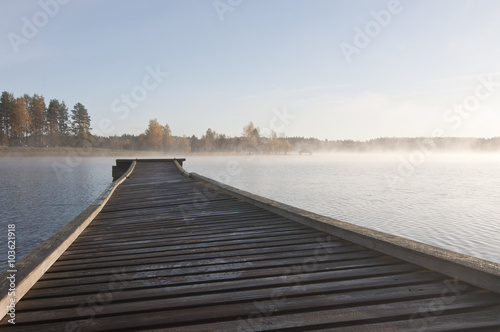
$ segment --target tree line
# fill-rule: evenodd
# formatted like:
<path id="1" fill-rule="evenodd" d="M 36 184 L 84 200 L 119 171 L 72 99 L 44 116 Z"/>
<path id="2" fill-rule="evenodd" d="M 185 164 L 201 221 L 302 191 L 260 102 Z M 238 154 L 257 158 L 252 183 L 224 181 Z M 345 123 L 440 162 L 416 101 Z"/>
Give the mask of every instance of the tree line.
<path id="1" fill-rule="evenodd" d="M 69 110 L 64 101 L 60 101 L 56 99 L 51 99 L 47 105 L 44 97 L 37 94 L 30 95 L 26 94 L 20 97 L 16 97 L 11 93 L 4 91 L 0 97 L 0 145 L 19 146 L 90 146 L 91 131 L 90 125 L 91 119 L 85 106 L 80 103 L 75 104 L 73 108 Z"/>
<path id="2" fill-rule="evenodd" d="M 91 119 L 85 106 L 78 102 L 70 111 L 63 100 L 51 99 L 47 105 L 43 96 L 36 94 L 31 96 L 27 94 L 17 98 L 11 93 L 4 91 L 0 97 L 0 145 L 16 146 L 89 147 L 118 150 L 143 150 L 165 152 L 198 153 L 213 152 L 257 154 L 285 154 L 292 152 L 309 154 L 315 152 L 369 152 L 402 151 L 478 151 L 483 152 L 500 151 L 500 137 L 492 138 L 468 138 L 454 137 L 430 138 L 426 137 L 404 138 L 378 138 L 366 141 L 344 140 L 321 140 L 316 138 L 294 137 L 280 137 L 275 131 L 267 135 L 262 135 L 260 129 L 251 122 L 244 126 L 240 136 L 231 137 L 208 128 L 200 138 L 196 136 L 174 136 L 168 124 L 161 125 L 157 119 L 151 119 L 148 126 L 142 134 L 138 135 L 125 134 L 121 136 L 102 137 L 91 134 Z"/>
<path id="3" fill-rule="evenodd" d="M 276 133 L 272 133 L 271 137 L 261 137 L 259 128 L 254 126 L 252 122 L 243 128 L 242 136 L 232 137 L 222 134 L 216 132 L 210 128 L 199 138 L 193 134 L 191 137 L 183 136 L 173 136 L 169 124 L 162 125 L 155 119 L 151 119 L 147 128 L 143 133 L 137 136 L 127 134 L 105 138 L 104 137 L 94 138 L 94 146 L 101 148 L 121 149 L 128 150 L 143 150 L 163 152 L 202 153 L 220 152 L 231 153 L 246 153 L 285 154 L 290 151 L 291 146 L 287 139 L 282 137 L 278 137 Z"/>
<path id="4" fill-rule="evenodd" d="M 232 152 L 286 154 L 290 149 L 290 144 L 286 138 L 280 138 L 274 131 L 270 138 L 261 137 L 259 128 L 251 122 L 243 128 L 242 137 L 229 137 L 224 134 L 217 133 L 210 128 L 199 138 L 194 135 L 190 137 L 181 137 L 173 136 L 168 124 L 162 125 L 155 119 L 150 119 L 148 127 L 143 134 L 137 135 L 125 134 L 121 136 L 102 137 L 91 134 L 91 119 L 85 106 L 80 103 L 75 104 L 70 111 L 63 100 L 51 99 L 47 105 L 44 97 L 38 94 L 16 97 L 11 93 L 4 91 L 0 97 L 0 146 L 61 147 L 90 147 L 120 150 L 143 150 L 173 152 Z"/>
<path id="5" fill-rule="evenodd" d="M 321 140 L 317 138 L 295 137 L 279 137 L 275 131 L 266 136 L 261 134 L 260 129 L 251 122 L 244 126 L 241 135 L 233 137 L 218 133 L 210 128 L 200 137 L 194 135 L 190 137 L 184 136 L 173 136 L 169 124 L 161 125 L 157 119 L 152 119 L 144 133 L 137 136 L 131 135 L 125 135 L 101 139 L 99 147 L 103 148 L 162 151 L 169 152 L 197 153 L 214 152 L 254 154 L 283 154 L 292 153 L 310 154 L 314 152 L 360 152 L 420 151 L 427 153 L 434 151 L 458 151 L 493 152 L 500 151 L 500 137 L 490 138 L 444 137 L 415 137 L 411 138 L 397 137 L 386 137 L 373 139 L 365 141 L 347 140 Z"/>
<path id="6" fill-rule="evenodd" d="M 141 150 L 147 149 L 151 150 L 162 151 L 197 152 L 222 152 L 245 153 L 287 154 L 290 150 L 291 146 L 287 139 L 279 136 L 273 131 L 270 137 L 262 137 L 260 133 L 260 129 L 251 122 L 243 128 L 242 136 L 236 137 L 229 137 L 224 134 L 219 134 L 210 128 L 199 138 L 194 135 L 190 137 L 178 137 L 172 136 L 170 128 L 168 124 L 162 126 L 156 118 L 149 121 L 149 125 L 145 132 L 137 137 L 136 143 Z M 130 140 L 131 136 L 125 139 Z"/>

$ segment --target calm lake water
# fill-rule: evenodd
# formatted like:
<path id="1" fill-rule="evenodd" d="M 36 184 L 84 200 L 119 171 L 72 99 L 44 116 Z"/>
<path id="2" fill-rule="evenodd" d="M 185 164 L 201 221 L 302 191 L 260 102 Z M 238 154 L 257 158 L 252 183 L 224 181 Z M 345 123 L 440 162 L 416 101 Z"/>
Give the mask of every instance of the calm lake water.
<path id="1" fill-rule="evenodd" d="M 492 154 L 435 155 L 421 160 L 413 159 L 413 164 L 408 163 L 408 153 L 395 154 L 352 154 L 297 156 L 188 156 L 184 166 L 187 171 L 194 171 L 241 189 L 324 215 L 500 263 L 500 156 Z M 8 223 L 16 223 L 18 241 L 18 254 L 24 255 L 50 236 L 77 215 L 100 194 L 111 181 L 111 168 L 116 158 L 92 158 L 77 160 L 62 158 L 49 159 L 35 158 L 1 158 L 0 165 L 2 220 L 0 226 L 6 230 Z"/>
<path id="2" fill-rule="evenodd" d="M 16 248 L 17 260 L 32 250 L 55 233 L 80 213 L 99 196 L 102 191 L 112 182 L 111 166 L 115 164 L 115 158 L 80 158 L 73 156 L 52 158 L 30 157 L 16 158 L 4 157 L 0 158 L 0 203 L 2 214 L 0 229 L 4 230 L 2 234 L 7 235 L 7 224 L 16 224 Z"/>

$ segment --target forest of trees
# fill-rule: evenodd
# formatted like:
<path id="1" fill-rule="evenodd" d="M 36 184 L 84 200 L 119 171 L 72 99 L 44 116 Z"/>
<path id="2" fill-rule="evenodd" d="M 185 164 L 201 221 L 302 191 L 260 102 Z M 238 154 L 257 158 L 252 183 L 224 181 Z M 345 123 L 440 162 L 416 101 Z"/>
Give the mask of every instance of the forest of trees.
<path id="1" fill-rule="evenodd" d="M 131 135 L 125 135 L 106 138 L 102 137 L 95 141 L 94 146 L 104 148 L 135 150 L 149 150 L 169 152 L 198 153 L 213 152 L 255 154 L 276 154 L 326 152 L 373 152 L 410 151 L 418 150 L 427 151 L 464 151 L 491 152 L 500 151 L 500 137 L 492 138 L 470 138 L 456 137 L 430 138 L 426 137 L 404 138 L 395 137 L 389 138 L 379 138 L 365 141 L 343 140 L 321 140 L 316 138 L 294 137 L 280 137 L 273 131 L 269 137 L 262 136 L 259 129 L 251 122 L 244 126 L 241 136 L 230 137 L 216 132 L 209 128 L 200 138 L 194 135 L 190 137 L 173 136 L 169 124 L 162 126 L 156 119 L 152 119 L 144 133 L 137 136 Z"/>
<path id="2" fill-rule="evenodd" d="M 57 146 L 70 146 L 74 147 L 91 145 L 90 140 L 91 136 L 90 131 L 90 117 L 86 108 L 81 103 L 77 103 L 70 112 L 63 101 L 61 102 L 56 99 L 51 99 L 47 105 L 44 97 L 37 94 L 31 95 L 25 94 L 21 97 L 16 97 L 11 93 L 5 91 L 1 93 L 0 102 L 0 145 L 19 146 L 33 146 L 37 147 L 46 146 L 56 147 Z"/>
<path id="3" fill-rule="evenodd" d="M 260 136 L 260 130 L 251 122 L 243 128 L 242 137 L 229 137 L 224 134 L 219 134 L 209 128 L 204 135 L 199 138 L 195 136 L 187 137 L 176 137 L 172 136 L 169 125 L 161 126 L 156 119 L 151 119 L 145 133 L 140 135 L 136 139 L 136 145 L 139 149 L 144 150 L 191 152 L 225 152 L 248 153 L 285 154 L 290 151 L 290 144 L 286 138 L 279 138 L 275 132 L 270 138 L 265 138 Z M 131 141 L 132 137 L 128 136 L 127 143 Z"/>
<path id="4" fill-rule="evenodd" d="M 0 98 L 0 146 L 59 147 L 72 147 L 97 148 L 117 150 L 140 150 L 164 152 L 198 153 L 213 152 L 255 154 L 275 154 L 325 152 L 377 152 L 411 150 L 462 151 L 474 151 L 483 152 L 500 151 L 500 137 L 492 138 L 467 138 L 455 137 L 433 138 L 420 137 L 412 138 L 379 138 L 366 141 L 342 140 L 320 140 L 316 138 L 292 137 L 280 137 L 273 131 L 268 137 L 261 135 L 260 129 L 251 122 L 244 126 L 240 136 L 230 137 L 208 128 L 201 137 L 174 136 L 168 124 L 162 125 L 155 119 L 151 119 L 143 134 L 137 135 L 125 134 L 121 136 L 102 137 L 91 134 L 91 119 L 85 106 L 78 102 L 70 111 L 63 100 L 51 99 L 47 105 L 44 97 L 37 94 L 30 96 L 26 94 L 16 98 L 13 94 L 4 91 Z"/>

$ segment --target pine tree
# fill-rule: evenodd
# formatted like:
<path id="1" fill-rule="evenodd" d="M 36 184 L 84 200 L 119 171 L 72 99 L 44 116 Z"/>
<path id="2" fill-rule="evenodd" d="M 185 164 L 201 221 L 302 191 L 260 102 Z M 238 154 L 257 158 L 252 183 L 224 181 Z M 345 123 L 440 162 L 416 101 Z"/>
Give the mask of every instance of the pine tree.
<path id="1" fill-rule="evenodd" d="M 10 135 L 10 126 L 11 128 L 10 122 L 11 116 L 14 100 L 14 95 L 5 91 L 1 93 L 0 102 L 0 145 L 7 145 Z"/>
<path id="2" fill-rule="evenodd" d="M 210 128 L 208 128 L 205 135 L 202 135 L 201 139 L 201 143 L 205 151 L 210 152 L 215 150 L 215 142 L 217 135 L 217 133 Z"/>
<path id="3" fill-rule="evenodd" d="M 58 130 L 61 135 L 65 135 L 69 134 L 70 130 L 70 124 L 68 108 L 65 103 L 66 102 L 62 101 L 59 106 L 60 106 L 57 111 L 57 116 Z"/>
<path id="4" fill-rule="evenodd" d="M 26 94 L 24 96 L 30 117 L 30 126 L 29 130 L 32 136 L 33 136 L 34 144 L 40 146 L 45 144 L 43 136 L 46 122 L 45 117 L 46 109 L 44 97 L 37 94 L 35 94 L 31 97 Z"/>
<path id="5" fill-rule="evenodd" d="M 88 141 L 90 137 L 90 117 L 87 110 L 81 103 L 77 103 L 71 112 L 72 130 L 75 136 L 79 139 L 84 141 Z"/>
<path id="6" fill-rule="evenodd" d="M 16 145 L 23 145 L 23 138 L 25 138 L 29 130 L 31 120 L 28 112 L 26 103 L 25 98 L 21 97 L 16 98 L 13 104 L 10 120 L 11 130 L 11 144 Z"/>
<path id="7" fill-rule="evenodd" d="M 169 151 L 173 148 L 174 144 L 173 139 L 171 132 L 171 130 L 168 124 L 165 124 L 162 129 L 163 130 L 162 145 L 164 150 Z"/>
<path id="8" fill-rule="evenodd" d="M 51 146 L 54 146 L 58 144 L 58 136 L 59 131 L 58 118 L 58 112 L 61 106 L 57 99 L 52 99 L 49 103 L 46 114 L 47 123 L 46 124 L 49 141 Z"/>

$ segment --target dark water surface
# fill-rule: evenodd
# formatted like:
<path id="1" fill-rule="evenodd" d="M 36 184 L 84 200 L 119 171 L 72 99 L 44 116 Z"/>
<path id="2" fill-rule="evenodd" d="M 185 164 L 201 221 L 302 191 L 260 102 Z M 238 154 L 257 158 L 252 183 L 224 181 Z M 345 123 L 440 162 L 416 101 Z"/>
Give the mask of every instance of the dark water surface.
<path id="1" fill-rule="evenodd" d="M 112 181 L 111 172 L 111 167 L 114 163 L 115 158 L 80 158 L 76 156 L 50 158 L 32 157 L 15 158 L 3 157 L 0 161 L 0 180 L 1 186 L 0 195 L 1 217 L 0 228 L 6 236 L 7 224 L 16 224 L 16 248 L 17 260 L 38 246 L 74 218 L 96 199 L 99 195 Z"/>

